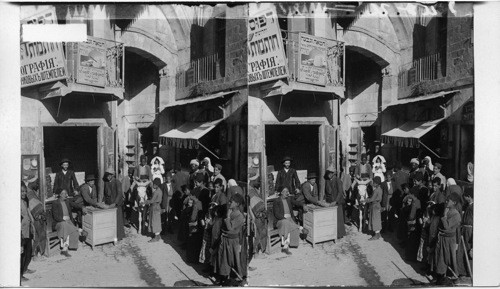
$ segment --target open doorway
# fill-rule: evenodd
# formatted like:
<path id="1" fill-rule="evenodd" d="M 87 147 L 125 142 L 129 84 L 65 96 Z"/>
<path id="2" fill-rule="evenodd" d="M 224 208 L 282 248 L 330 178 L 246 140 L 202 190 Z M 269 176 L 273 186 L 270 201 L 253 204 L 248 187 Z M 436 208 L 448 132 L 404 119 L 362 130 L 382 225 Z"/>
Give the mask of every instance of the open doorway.
<path id="1" fill-rule="evenodd" d="M 273 165 L 276 171 L 282 169 L 282 161 L 283 157 L 288 156 L 293 158 L 292 167 L 298 170 L 306 170 L 309 172 L 314 172 L 320 175 L 319 158 L 319 125 L 265 125 L 265 132 L 267 165 Z"/>
<path id="2" fill-rule="evenodd" d="M 87 174 L 97 174 L 98 170 L 98 127 L 82 126 L 60 127 L 51 127 L 47 126 L 43 128 L 44 155 L 46 167 L 51 169 L 54 174 L 60 170 L 59 162 L 65 157 L 71 160 L 70 168 L 76 172 L 84 172 Z"/>

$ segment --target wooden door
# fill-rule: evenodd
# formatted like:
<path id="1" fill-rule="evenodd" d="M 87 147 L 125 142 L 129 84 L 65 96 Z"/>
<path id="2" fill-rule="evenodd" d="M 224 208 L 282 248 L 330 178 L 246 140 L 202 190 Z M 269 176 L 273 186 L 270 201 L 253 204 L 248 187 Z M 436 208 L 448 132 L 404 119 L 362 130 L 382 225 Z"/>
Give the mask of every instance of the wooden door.
<path id="1" fill-rule="evenodd" d="M 103 196 L 104 189 L 104 185 L 103 178 L 104 174 L 108 169 L 112 169 L 116 173 L 116 154 L 115 137 L 115 133 L 113 129 L 107 126 L 100 126 L 98 129 L 98 137 L 99 167 L 99 178 L 98 182 L 99 186 L 99 201 L 101 201 Z"/>

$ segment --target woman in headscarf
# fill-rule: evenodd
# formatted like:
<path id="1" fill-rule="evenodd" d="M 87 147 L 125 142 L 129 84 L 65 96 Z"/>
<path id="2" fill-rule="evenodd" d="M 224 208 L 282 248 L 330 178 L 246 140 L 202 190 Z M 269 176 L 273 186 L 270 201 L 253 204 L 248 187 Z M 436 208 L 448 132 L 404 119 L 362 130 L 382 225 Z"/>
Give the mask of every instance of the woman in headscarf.
<path id="1" fill-rule="evenodd" d="M 385 177 L 384 175 L 386 171 L 386 167 L 385 164 L 386 162 L 384 157 L 380 155 L 377 155 L 373 160 L 373 169 L 372 167 L 373 176 L 379 176 L 381 180 L 381 182 L 384 182 L 385 181 Z"/>
<path id="2" fill-rule="evenodd" d="M 211 161 L 209 157 L 205 157 L 203 160 L 203 161 L 205 164 L 206 171 L 208 172 L 210 177 L 214 174 L 214 168 L 211 163 Z"/>

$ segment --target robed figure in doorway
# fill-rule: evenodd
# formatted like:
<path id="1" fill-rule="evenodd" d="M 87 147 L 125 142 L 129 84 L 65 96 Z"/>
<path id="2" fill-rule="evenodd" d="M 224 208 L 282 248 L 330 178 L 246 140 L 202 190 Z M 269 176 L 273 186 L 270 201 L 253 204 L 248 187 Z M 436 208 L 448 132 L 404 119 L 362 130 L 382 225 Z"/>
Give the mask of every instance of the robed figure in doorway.
<path id="1" fill-rule="evenodd" d="M 124 202 L 121 182 L 115 178 L 115 173 L 113 169 L 108 169 L 104 176 L 105 183 L 104 188 L 104 200 L 105 204 L 111 208 L 116 207 L 117 215 L 117 239 L 118 241 L 122 240 L 125 236 L 123 218 L 123 213 L 122 206 Z"/>

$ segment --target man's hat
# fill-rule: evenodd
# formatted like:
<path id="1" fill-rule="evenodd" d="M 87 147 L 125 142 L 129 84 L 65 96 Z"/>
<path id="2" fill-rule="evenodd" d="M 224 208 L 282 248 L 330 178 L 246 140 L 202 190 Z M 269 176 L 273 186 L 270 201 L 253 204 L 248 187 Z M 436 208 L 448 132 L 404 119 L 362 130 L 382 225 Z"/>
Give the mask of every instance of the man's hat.
<path id="1" fill-rule="evenodd" d="M 411 163 L 415 163 L 417 165 L 421 164 L 420 163 L 418 159 L 416 158 L 412 158 L 410 162 Z"/>
<path id="2" fill-rule="evenodd" d="M 285 161 L 292 161 L 291 157 L 287 156 L 285 156 L 282 161 L 283 164 Z"/>
<path id="3" fill-rule="evenodd" d="M 316 173 L 312 172 L 311 172 L 307 174 L 307 179 L 310 180 L 308 179 L 313 179 L 318 177 Z"/>
<path id="4" fill-rule="evenodd" d="M 197 159 L 193 159 L 190 161 L 190 165 L 194 165 L 192 164 L 199 166 L 199 161 Z"/>
<path id="5" fill-rule="evenodd" d="M 106 174 L 115 175 L 115 172 L 113 168 L 109 168 L 106 170 Z"/>
<path id="6" fill-rule="evenodd" d="M 60 166 L 64 163 L 68 163 L 68 164 L 72 162 L 68 159 L 67 158 L 63 158 L 59 164 Z"/>
<path id="7" fill-rule="evenodd" d="M 336 171 L 333 165 L 331 165 L 325 170 L 328 172 L 335 173 Z"/>
<path id="8" fill-rule="evenodd" d="M 85 180 L 85 181 L 96 180 L 95 176 L 93 175 L 95 174 L 88 174 L 90 175 L 86 175 Z"/>

